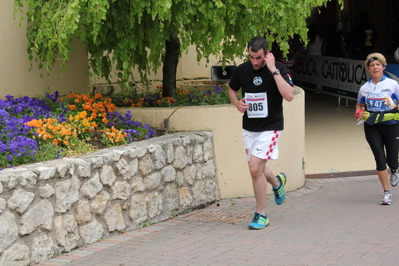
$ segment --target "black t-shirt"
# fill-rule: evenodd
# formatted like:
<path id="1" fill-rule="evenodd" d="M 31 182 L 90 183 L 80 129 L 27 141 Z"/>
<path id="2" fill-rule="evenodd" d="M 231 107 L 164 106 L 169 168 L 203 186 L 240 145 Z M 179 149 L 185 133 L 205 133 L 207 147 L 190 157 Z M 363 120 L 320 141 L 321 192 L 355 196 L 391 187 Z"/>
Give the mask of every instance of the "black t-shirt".
<path id="1" fill-rule="evenodd" d="M 282 102 L 283 98 L 278 90 L 275 80 L 271 73 L 268 69 L 266 65 L 260 69 L 256 70 L 253 68 L 250 61 L 249 61 L 238 66 L 235 70 L 230 80 L 229 85 L 231 89 L 238 91 L 241 87 L 243 97 L 245 97 L 245 93 L 251 93 L 266 92 L 267 96 L 268 110 L 268 116 L 264 118 L 248 118 L 247 112 L 244 113 L 243 118 L 243 129 L 254 132 L 270 131 L 275 130 L 284 130 L 283 109 Z M 281 74 L 286 81 L 293 86 L 293 84 L 289 74 L 289 70 L 280 62 L 276 62 L 276 66 L 280 71 Z"/>

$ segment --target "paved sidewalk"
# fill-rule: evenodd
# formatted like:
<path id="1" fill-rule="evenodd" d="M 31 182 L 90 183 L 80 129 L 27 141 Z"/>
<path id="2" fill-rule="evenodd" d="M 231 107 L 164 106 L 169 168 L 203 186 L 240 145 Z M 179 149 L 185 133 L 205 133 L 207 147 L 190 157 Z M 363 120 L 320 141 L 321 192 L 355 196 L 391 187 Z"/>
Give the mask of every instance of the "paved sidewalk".
<path id="1" fill-rule="evenodd" d="M 382 189 L 376 175 L 356 177 L 316 179 L 307 179 L 305 187 L 287 194 L 288 199 L 278 207 L 270 194 L 267 207 L 270 223 L 264 230 L 248 230 L 247 225 L 252 217 L 255 203 L 254 198 L 224 199 L 204 209 L 194 211 L 160 223 L 105 239 L 88 246 L 52 259 L 37 265 L 69 265 L 123 266 L 160 265 L 188 265 L 192 266 L 217 265 L 241 266 L 248 265 L 399 265 L 399 188 L 392 188 L 394 203 L 389 206 L 380 206 L 379 201 L 382 196 Z"/>

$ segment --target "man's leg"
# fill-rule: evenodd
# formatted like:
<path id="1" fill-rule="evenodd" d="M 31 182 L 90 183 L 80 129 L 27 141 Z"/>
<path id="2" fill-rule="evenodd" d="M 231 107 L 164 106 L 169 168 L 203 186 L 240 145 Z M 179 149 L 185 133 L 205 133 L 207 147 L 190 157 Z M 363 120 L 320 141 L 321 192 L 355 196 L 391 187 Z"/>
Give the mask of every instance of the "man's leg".
<path id="1" fill-rule="evenodd" d="M 275 188 L 279 186 L 280 184 L 279 180 L 277 178 L 272 172 L 270 168 L 265 165 L 264 172 L 266 178 L 268 183 L 269 183 Z"/>
<path id="2" fill-rule="evenodd" d="M 265 165 L 265 174 L 268 184 L 269 182 L 272 186 L 274 195 L 275 195 L 275 200 L 276 204 L 280 205 L 284 202 L 286 197 L 285 192 L 285 188 L 286 178 L 285 174 L 282 173 L 277 176 L 275 176 L 272 172 L 270 168 Z"/>
<path id="3" fill-rule="evenodd" d="M 278 202 L 276 199 L 276 204 L 282 204 L 283 199 L 280 195 L 284 188 L 282 185 L 280 189 L 280 180 L 274 176 L 271 170 L 266 165 L 268 158 L 272 158 L 277 159 L 278 148 L 277 143 L 279 137 L 281 133 L 277 131 L 269 132 L 264 132 L 261 134 L 252 134 L 243 130 L 243 135 L 244 145 L 246 149 L 248 164 L 251 176 L 253 187 L 256 203 L 256 209 L 253 220 L 249 225 L 249 229 L 261 229 L 268 225 L 269 221 L 265 211 L 266 207 L 267 189 L 267 183 L 269 182 L 273 187 L 273 191 L 276 190 L 280 191 Z"/>
<path id="4" fill-rule="evenodd" d="M 265 213 L 266 202 L 267 190 L 267 178 L 265 174 L 266 164 L 267 161 L 259 158 L 255 156 L 251 156 L 248 163 L 251 176 L 256 203 L 256 212 L 264 215 Z"/>
<path id="5" fill-rule="evenodd" d="M 267 161 L 259 158 L 255 156 L 251 156 L 250 161 L 248 162 L 252 180 L 254 193 L 256 202 L 256 212 L 261 214 L 265 214 L 266 201 L 267 195 L 267 183 L 270 183 L 274 189 L 279 188 L 281 184 L 277 177 L 273 174 L 271 169 L 266 165 Z M 284 195 L 280 195 L 280 200 L 277 196 L 276 203 L 280 204 L 285 200 L 285 193 L 284 191 L 279 194 L 284 194 Z M 284 190 L 284 188 L 281 189 Z"/>
<path id="6" fill-rule="evenodd" d="M 251 156 L 248 163 L 251 175 L 256 203 L 256 211 L 253 218 L 251 223 L 248 225 L 249 229 L 255 229 L 257 230 L 262 229 L 268 225 L 269 221 L 267 216 L 265 212 L 266 199 L 267 187 L 267 182 L 266 177 L 264 171 L 266 160 L 263 160 L 255 156 Z"/>

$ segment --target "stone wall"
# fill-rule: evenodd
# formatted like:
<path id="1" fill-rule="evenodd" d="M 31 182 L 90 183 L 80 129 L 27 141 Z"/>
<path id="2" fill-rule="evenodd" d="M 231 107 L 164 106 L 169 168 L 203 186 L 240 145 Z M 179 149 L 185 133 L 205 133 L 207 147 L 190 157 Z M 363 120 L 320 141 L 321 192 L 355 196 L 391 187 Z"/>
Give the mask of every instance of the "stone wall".
<path id="1" fill-rule="evenodd" d="M 198 131 L 172 134 L 131 144 L 102 150 L 78 157 L 72 157 L 40 163 L 20 166 L 13 169 L 0 170 L 0 265 L 32 265 L 48 259 L 63 252 L 92 243 L 102 238 L 121 231 L 134 229 L 152 223 L 158 222 L 220 199 L 216 170 L 212 133 L 208 131 Z"/>

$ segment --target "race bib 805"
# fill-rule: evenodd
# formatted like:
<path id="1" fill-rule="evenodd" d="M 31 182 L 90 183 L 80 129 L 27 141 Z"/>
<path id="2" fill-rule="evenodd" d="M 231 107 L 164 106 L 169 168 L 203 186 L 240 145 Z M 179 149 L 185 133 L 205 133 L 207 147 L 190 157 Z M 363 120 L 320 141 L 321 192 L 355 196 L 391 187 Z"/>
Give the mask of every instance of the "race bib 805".
<path id="1" fill-rule="evenodd" d="M 261 93 L 245 93 L 245 101 L 248 105 L 249 103 L 249 108 L 247 110 L 247 114 L 248 118 L 264 118 L 268 116 L 268 114 L 267 95 L 265 91 Z"/>

